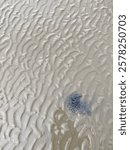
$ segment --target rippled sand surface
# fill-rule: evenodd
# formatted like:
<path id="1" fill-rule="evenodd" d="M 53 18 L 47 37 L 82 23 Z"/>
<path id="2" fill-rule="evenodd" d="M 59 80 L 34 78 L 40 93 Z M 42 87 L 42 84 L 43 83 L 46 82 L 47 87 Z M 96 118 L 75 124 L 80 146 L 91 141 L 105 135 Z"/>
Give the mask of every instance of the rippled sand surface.
<path id="1" fill-rule="evenodd" d="M 113 123 L 112 116 L 112 29 L 112 0 L 0 0 L 0 150 L 112 150 L 112 127 Z M 86 104 L 85 109 L 91 108 L 91 113 L 83 115 L 78 111 L 78 113 L 71 112 L 71 109 L 66 109 L 65 104 L 67 97 L 75 91 L 82 94 L 82 104 Z M 77 103 L 73 103 L 73 107 L 77 106 Z"/>

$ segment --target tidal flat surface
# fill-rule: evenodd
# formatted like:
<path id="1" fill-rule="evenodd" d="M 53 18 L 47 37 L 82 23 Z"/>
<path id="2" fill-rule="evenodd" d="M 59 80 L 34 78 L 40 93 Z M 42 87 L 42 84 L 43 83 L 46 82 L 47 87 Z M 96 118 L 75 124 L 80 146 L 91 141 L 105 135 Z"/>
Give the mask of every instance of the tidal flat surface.
<path id="1" fill-rule="evenodd" d="M 112 54 L 112 0 L 0 0 L 0 150 L 112 150 L 113 145 L 112 132 L 113 125 L 112 114 Z M 74 102 L 70 101 L 65 104 L 67 98 L 75 91 L 82 96 Z"/>

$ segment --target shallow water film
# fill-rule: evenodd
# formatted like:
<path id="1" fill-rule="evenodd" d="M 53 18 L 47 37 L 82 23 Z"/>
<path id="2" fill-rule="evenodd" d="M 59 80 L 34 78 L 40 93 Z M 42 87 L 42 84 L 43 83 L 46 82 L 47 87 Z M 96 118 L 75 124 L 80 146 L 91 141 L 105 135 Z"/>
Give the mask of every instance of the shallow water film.
<path id="1" fill-rule="evenodd" d="M 0 0 L 0 150 L 113 150 L 112 131 L 113 126 L 112 113 L 113 110 L 112 105 L 112 0 Z"/>

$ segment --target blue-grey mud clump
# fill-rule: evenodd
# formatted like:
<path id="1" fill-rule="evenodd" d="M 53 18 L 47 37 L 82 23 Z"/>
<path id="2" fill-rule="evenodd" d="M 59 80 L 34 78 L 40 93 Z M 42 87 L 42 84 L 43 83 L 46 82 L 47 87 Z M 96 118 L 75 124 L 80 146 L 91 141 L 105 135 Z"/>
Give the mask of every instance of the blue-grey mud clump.
<path id="1" fill-rule="evenodd" d="M 87 102 L 82 100 L 81 97 L 82 99 L 82 95 L 81 94 L 77 92 L 74 92 L 72 93 L 68 96 L 67 97 L 64 103 L 66 109 L 73 113 L 78 113 L 84 115 L 89 115 L 90 116 L 91 115 L 91 111 L 90 107 Z"/>

